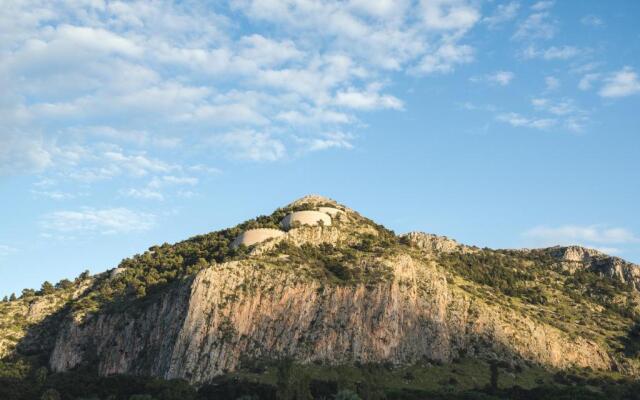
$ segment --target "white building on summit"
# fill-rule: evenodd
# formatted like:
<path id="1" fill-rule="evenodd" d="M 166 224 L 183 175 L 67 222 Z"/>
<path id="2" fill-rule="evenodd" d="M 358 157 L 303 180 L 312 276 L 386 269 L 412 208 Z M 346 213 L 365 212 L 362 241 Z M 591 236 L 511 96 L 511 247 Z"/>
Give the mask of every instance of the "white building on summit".
<path id="1" fill-rule="evenodd" d="M 245 231 L 238 235 L 231 245 L 232 248 L 236 248 L 241 245 L 250 246 L 254 244 L 262 242 L 269 239 L 279 237 L 286 233 L 282 231 L 277 229 L 262 228 L 257 229 L 253 229 Z"/>
<path id="2" fill-rule="evenodd" d="M 345 211 L 331 207 L 318 207 L 318 211 L 311 210 L 303 211 L 298 211 L 290 213 L 284 217 L 280 223 L 281 229 L 288 230 L 302 225 L 313 226 L 319 225 L 330 226 L 332 223 L 332 217 L 336 217 Z M 268 228 L 259 228 L 245 231 L 238 235 L 231 244 L 231 248 L 236 248 L 241 245 L 250 246 L 267 240 L 285 235 L 285 232 L 281 230 Z"/>
<path id="3" fill-rule="evenodd" d="M 331 217 L 327 213 L 319 211 L 297 211 L 289 214 L 282 220 L 280 225 L 283 229 L 288 230 L 293 228 L 297 225 L 308 225 L 313 226 L 318 225 L 321 223 L 326 226 L 331 225 Z"/>

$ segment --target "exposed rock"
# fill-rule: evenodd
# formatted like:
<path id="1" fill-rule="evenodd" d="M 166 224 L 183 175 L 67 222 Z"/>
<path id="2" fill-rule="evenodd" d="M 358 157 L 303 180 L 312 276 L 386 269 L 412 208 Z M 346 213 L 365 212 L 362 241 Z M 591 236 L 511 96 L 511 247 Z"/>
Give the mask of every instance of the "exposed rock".
<path id="1" fill-rule="evenodd" d="M 581 338 L 572 339 L 559 330 L 528 318 L 514 311 L 484 302 L 448 285 L 445 275 L 433 264 L 419 263 L 406 255 L 383 262 L 393 269 L 393 280 L 373 286 L 322 286 L 317 282 L 305 280 L 293 271 L 277 271 L 249 261 L 226 263 L 201 271 L 194 280 L 171 292 L 139 312 L 98 316 L 85 322 L 71 321 L 58 337 L 51 361 L 52 370 L 62 371 L 72 368 L 89 359 L 97 358 L 100 374 L 128 373 L 147 374 L 169 378 L 183 378 L 196 383 L 207 382 L 219 374 L 236 369 L 244 359 L 290 356 L 304 363 L 316 361 L 332 364 L 356 362 L 389 362 L 397 364 L 412 363 L 424 358 L 448 362 L 462 354 L 503 359 L 513 362 L 524 359 L 560 368 L 575 366 L 609 369 L 613 361 L 598 344 Z"/>
<path id="2" fill-rule="evenodd" d="M 420 232 L 411 232 L 400 236 L 406 241 L 413 246 L 421 249 L 427 252 L 434 253 L 438 252 L 447 253 L 458 251 L 473 251 L 471 247 L 463 245 L 452 239 L 442 236 Z"/>
<path id="3" fill-rule="evenodd" d="M 640 291 L 640 266 L 628 262 L 618 257 L 610 256 L 596 250 L 577 246 L 567 246 L 565 247 L 557 246 L 542 250 L 562 262 L 564 267 L 572 271 L 579 269 L 587 269 L 631 285 L 636 289 Z"/>
<path id="4" fill-rule="evenodd" d="M 322 212 L 327 214 L 333 218 L 337 216 L 342 213 L 343 213 L 343 211 L 337 208 L 333 207 L 318 207 L 318 211 Z"/>

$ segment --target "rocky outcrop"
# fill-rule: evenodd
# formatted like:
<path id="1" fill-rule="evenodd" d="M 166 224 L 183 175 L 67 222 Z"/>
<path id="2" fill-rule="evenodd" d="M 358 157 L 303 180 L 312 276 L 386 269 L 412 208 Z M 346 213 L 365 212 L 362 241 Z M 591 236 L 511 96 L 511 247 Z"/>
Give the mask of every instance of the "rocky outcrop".
<path id="1" fill-rule="evenodd" d="M 102 375 L 125 373 L 158 376 L 163 376 L 170 363 L 172 350 L 180 332 L 188 310 L 190 283 L 186 281 L 178 287 L 167 291 L 150 304 L 132 304 L 127 311 L 117 313 L 105 312 L 96 314 L 83 319 L 70 318 L 58 334 L 50 360 L 50 367 L 56 371 L 66 371 L 84 363 L 97 363 L 98 372 Z"/>
<path id="2" fill-rule="evenodd" d="M 100 374 L 133 374 L 185 379 L 193 383 L 205 383 L 220 375 L 257 360 L 291 357 L 302 363 L 346 364 L 359 362 L 410 364 L 424 359 L 445 362 L 464 356 L 518 363 L 526 361 L 556 368 L 585 367 L 603 370 L 616 369 L 631 375 L 639 373 L 614 348 L 620 344 L 611 336 L 593 335 L 570 324 L 581 323 L 556 312 L 554 305 L 522 301 L 483 281 L 477 282 L 442 261 L 438 255 L 455 252 L 468 253 L 471 269 L 507 255 L 503 252 L 486 257 L 491 251 L 463 245 L 446 237 L 414 232 L 396 239 L 392 234 L 359 214 L 328 199 L 316 196 L 308 196 L 291 204 L 292 210 L 318 210 L 321 206 L 340 210 L 331 224 L 295 227 L 266 241 L 257 243 L 241 259 L 212 265 L 154 294 L 135 301 L 127 309 L 116 312 L 103 311 L 85 316 L 69 317 L 58 331 L 49 364 L 54 371 L 64 371 L 87 364 L 97 367 Z M 536 259 L 551 264 L 560 263 L 568 268 L 584 268 L 629 282 L 638 282 L 637 266 L 591 250 L 571 247 L 538 250 Z M 528 258 L 511 266 L 524 269 L 532 265 Z M 332 221 L 328 214 L 317 211 L 295 211 L 320 214 Z M 600 318 L 596 312 L 589 322 Z"/>
<path id="3" fill-rule="evenodd" d="M 411 232 L 401 236 L 402 239 L 409 244 L 422 250 L 428 253 L 449 253 L 457 251 L 461 251 L 465 252 L 474 250 L 471 247 L 463 245 L 452 239 L 442 236 L 420 232 Z"/>
<path id="4" fill-rule="evenodd" d="M 585 248 L 580 246 L 558 246 L 544 249 L 548 254 L 560 261 L 565 268 L 573 271 L 577 269 L 586 269 L 620 281 L 624 283 L 632 285 L 636 290 L 640 290 L 640 266 L 628 262 L 618 257 L 610 256 L 594 249 Z"/>
<path id="5" fill-rule="evenodd" d="M 595 343 L 581 338 L 573 339 L 557 329 L 535 321 L 515 311 L 485 302 L 449 285 L 445 276 L 434 263 L 421 263 L 406 255 L 380 262 L 393 270 L 393 279 L 376 285 L 326 285 L 306 279 L 296 272 L 265 267 L 255 260 L 226 263 L 200 271 L 192 282 L 186 282 L 140 310 L 116 314 L 100 314 L 86 321 L 70 321 L 58 336 L 51 360 L 52 370 L 63 371 L 90 360 L 97 360 L 100 374 L 128 373 L 153 375 L 168 378 L 183 378 L 195 383 L 205 382 L 252 359 L 291 356 L 301 362 L 320 362 L 332 364 L 371 362 L 411 363 L 423 359 L 449 361 L 462 355 L 502 359 L 513 362 L 523 359 L 561 368 L 573 365 L 608 370 L 613 360 Z"/>

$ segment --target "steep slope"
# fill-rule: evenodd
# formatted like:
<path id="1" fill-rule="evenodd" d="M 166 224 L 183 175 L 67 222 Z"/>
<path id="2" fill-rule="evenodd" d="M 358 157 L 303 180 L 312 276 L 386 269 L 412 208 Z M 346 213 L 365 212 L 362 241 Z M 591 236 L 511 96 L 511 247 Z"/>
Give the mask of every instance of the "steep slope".
<path id="1" fill-rule="evenodd" d="M 447 363 L 463 357 L 502 361 L 510 365 L 538 364 L 550 368 L 587 368 L 638 375 L 638 341 L 634 334 L 640 315 L 640 293 L 634 284 L 638 266 L 583 248 L 557 248 L 534 250 L 490 250 L 462 245 L 448 238 L 418 232 L 398 236 L 353 211 L 326 198 L 314 196 L 301 199 L 267 216 L 262 216 L 225 231 L 199 236 L 177 244 L 152 247 L 148 252 L 122 262 L 116 272 L 95 276 L 90 289 L 70 300 L 59 314 L 52 345 L 43 349 L 53 370 L 64 371 L 79 367 L 94 367 L 100 375 L 131 374 L 185 379 L 193 383 L 208 383 L 215 377 L 262 360 L 293 358 L 298 362 L 337 365 L 359 363 L 386 363 L 406 366 L 424 360 Z M 230 244 L 244 229 L 275 228 L 290 211 L 314 210 L 322 206 L 338 210 L 330 226 L 301 226 L 255 246 L 231 248 Z"/>

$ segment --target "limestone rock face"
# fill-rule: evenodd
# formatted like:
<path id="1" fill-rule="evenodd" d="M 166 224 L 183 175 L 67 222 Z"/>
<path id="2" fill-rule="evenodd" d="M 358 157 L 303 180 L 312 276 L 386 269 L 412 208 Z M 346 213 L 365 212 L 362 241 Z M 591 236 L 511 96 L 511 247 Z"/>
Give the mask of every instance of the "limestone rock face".
<path id="1" fill-rule="evenodd" d="M 452 269 L 439 255 L 458 252 L 481 263 L 484 250 L 467 246 L 445 237 L 416 232 L 398 236 L 351 210 L 321 196 L 307 196 L 291 204 L 292 209 L 319 210 L 292 212 L 282 222 L 287 231 L 260 229 L 244 232 L 233 245 L 242 242 L 253 246 L 250 252 L 171 282 L 171 286 L 129 304 L 127 309 L 67 317 L 57 331 L 49 362 L 53 371 L 64 371 L 88 364 L 97 366 L 100 375 L 131 374 L 184 379 L 197 384 L 209 382 L 217 376 L 235 370 L 250 361 L 291 357 L 301 363 L 323 363 L 327 364 L 374 363 L 410 364 L 424 359 L 447 362 L 463 356 L 502 360 L 511 363 L 531 362 L 554 368 L 587 367 L 639 375 L 635 364 L 630 364 L 612 349 L 609 338 L 574 328 L 569 317 L 565 324 L 553 307 L 525 301 L 500 292 L 495 286 L 472 280 Z M 544 252 L 535 257 L 555 266 L 562 264 L 573 270 L 584 268 L 640 287 L 638 267 L 615 257 L 575 246 L 527 251 Z M 41 305 L 33 305 L 31 313 L 42 314 Z M 547 286 L 562 295 L 562 286 Z M 507 257 L 501 252 L 493 257 Z"/>
<path id="2" fill-rule="evenodd" d="M 393 279 L 376 285 L 321 286 L 318 282 L 305 280 L 295 271 L 272 270 L 250 259 L 218 265 L 202 270 L 194 278 L 139 310 L 117 314 L 102 314 L 83 322 L 72 320 L 60 331 L 50 362 L 53 371 L 65 371 L 87 360 L 97 360 L 100 374 L 128 373 L 187 379 L 194 383 L 208 382 L 217 375 L 236 369 L 248 358 L 290 356 L 303 363 L 315 361 L 332 364 L 370 362 L 412 363 L 424 358 L 448 362 L 461 355 L 491 357 L 515 362 L 522 359 L 562 368 L 574 365 L 608 370 L 613 362 L 598 344 L 582 338 L 572 338 L 560 331 L 516 312 L 471 296 L 448 284 L 445 274 L 433 263 L 418 262 L 409 256 L 402 255 L 380 262 L 393 270 Z"/>
<path id="3" fill-rule="evenodd" d="M 545 249 L 551 256 L 559 260 L 568 270 L 583 269 L 587 269 L 631 285 L 636 289 L 640 291 L 640 266 L 628 262 L 620 258 L 607 255 L 596 250 L 577 246 L 569 246 L 563 247 L 558 246 Z"/>
<path id="4" fill-rule="evenodd" d="M 332 217 L 335 217 L 342 213 L 343 213 L 343 211 L 337 208 L 333 207 L 318 207 L 318 211 L 325 213 Z"/>
<path id="5" fill-rule="evenodd" d="M 321 224 L 325 226 L 331 226 L 331 217 L 327 214 L 323 212 L 317 211 L 297 211 L 289 214 L 282 220 L 281 225 L 284 229 L 288 230 L 293 228 L 297 225 L 304 225 L 313 226 Z"/>
<path id="6" fill-rule="evenodd" d="M 456 251 L 470 251 L 471 248 L 463 245 L 452 239 L 442 236 L 420 232 L 411 232 L 402 236 L 402 238 L 412 245 L 425 251 L 433 253 L 437 252 L 446 253 L 450 253 Z"/>

